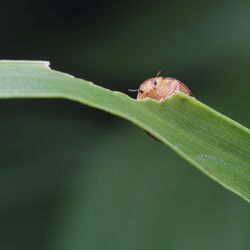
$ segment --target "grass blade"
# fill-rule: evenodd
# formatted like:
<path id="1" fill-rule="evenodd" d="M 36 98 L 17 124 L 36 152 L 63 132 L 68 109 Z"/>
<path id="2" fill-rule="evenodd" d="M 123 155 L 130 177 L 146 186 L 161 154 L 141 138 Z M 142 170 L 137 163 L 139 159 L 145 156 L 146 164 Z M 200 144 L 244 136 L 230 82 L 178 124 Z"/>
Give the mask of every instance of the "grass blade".
<path id="1" fill-rule="evenodd" d="M 239 195 L 246 200 L 250 202 L 250 131 L 246 128 L 212 109 L 195 99 L 179 93 L 163 103 L 152 100 L 137 101 L 120 92 L 115 92 L 98 86 L 84 80 L 78 79 L 66 74 L 49 69 L 48 63 L 44 62 L 22 61 L 0 61 L 0 98 L 63 98 L 79 102 L 111 113 L 126 119 L 147 131 L 165 144 L 169 146 L 185 159 L 204 173 L 228 189 Z"/>

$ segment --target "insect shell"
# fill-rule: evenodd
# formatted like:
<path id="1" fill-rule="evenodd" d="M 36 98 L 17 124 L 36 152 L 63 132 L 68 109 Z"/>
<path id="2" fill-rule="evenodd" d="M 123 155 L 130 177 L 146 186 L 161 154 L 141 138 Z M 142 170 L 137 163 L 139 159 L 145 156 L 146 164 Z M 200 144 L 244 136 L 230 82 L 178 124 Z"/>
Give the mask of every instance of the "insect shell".
<path id="1" fill-rule="evenodd" d="M 132 91 L 138 91 L 137 98 L 138 99 L 146 99 L 148 98 L 157 100 L 161 102 L 169 98 L 178 92 L 182 92 L 190 96 L 192 96 L 191 92 L 185 84 L 176 79 L 169 77 L 161 77 L 159 76 L 160 72 L 158 72 L 156 76 L 156 77 L 145 80 L 139 87 L 139 89 L 135 90 L 129 90 Z"/>

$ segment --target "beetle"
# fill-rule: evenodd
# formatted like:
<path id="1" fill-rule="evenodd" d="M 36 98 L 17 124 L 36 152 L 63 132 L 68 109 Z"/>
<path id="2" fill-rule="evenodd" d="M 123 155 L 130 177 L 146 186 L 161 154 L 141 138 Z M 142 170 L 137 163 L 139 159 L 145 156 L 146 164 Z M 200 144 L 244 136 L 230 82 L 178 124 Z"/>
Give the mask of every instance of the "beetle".
<path id="1" fill-rule="evenodd" d="M 180 91 L 187 95 L 192 96 L 193 96 L 191 92 L 187 86 L 185 84 L 174 78 L 169 77 L 165 77 L 159 76 L 161 72 L 159 71 L 155 77 L 147 79 L 140 85 L 138 89 L 133 90 L 129 89 L 129 91 L 136 92 L 138 92 L 137 97 L 137 99 L 154 99 L 159 101 L 162 102 L 169 98 L 175 94 Z"/>

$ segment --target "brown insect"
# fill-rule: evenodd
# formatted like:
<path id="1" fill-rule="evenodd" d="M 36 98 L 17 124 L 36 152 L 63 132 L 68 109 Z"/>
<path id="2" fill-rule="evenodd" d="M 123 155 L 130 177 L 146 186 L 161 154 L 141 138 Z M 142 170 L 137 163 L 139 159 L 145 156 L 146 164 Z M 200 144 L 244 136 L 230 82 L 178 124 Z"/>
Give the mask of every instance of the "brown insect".
<path id="1" fill-rule="evenodd" d="M 129 89 L 129 91 L 134 91 L 138 92 L 137 97 L 137 99 L 145 99 L 149 98 L 157 100 L 161 102 L 162 102 L 172 96 L 179 91 L 184 93 L 190 96 L 192 96 L 191 92 L 185 84 L 176 79 L 169 77 L 163 77 L 159 76 L 161 72 L 159 71 L 155 77 L 147 79 L 140 85 L 138 89 L 134 90 Z"/>

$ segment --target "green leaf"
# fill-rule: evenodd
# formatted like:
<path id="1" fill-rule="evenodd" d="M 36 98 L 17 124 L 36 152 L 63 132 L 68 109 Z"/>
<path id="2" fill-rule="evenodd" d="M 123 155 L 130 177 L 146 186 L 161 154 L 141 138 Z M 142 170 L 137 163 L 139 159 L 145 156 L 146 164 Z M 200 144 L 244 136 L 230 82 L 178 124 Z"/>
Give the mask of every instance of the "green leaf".
<path id="1" fill-rule="evenodd" d="M 232 191 L 248 201 L 250 201 L 250 134 L 248 129 L 210 108 L 194 98 L 179 93 L 162 103 L 152 100 L 146 100 L 140 101 L 133 99 L 122 93 L 113 91 L 97 86 L 90 82 L 75 78 L 70 75 L 49 69 L 47 62 L 22 61 L 0 61 L 0 98 L 63 98 L 79 102 L 111 113 L 126 119 L 130 121 L 145 130 L 171 148 L 185 159 L 204 173 L 228 189 Z"/>

